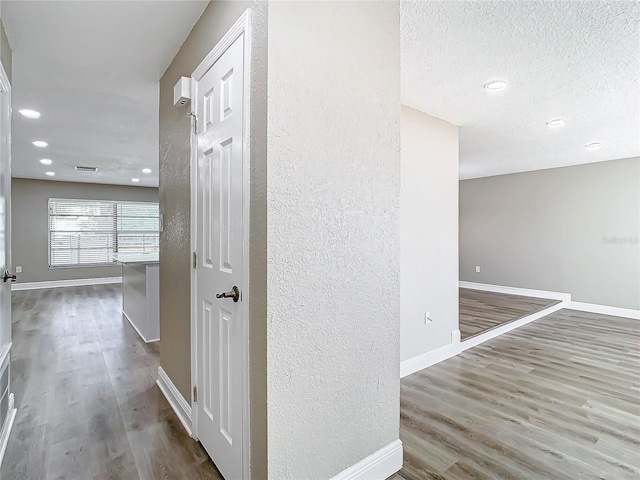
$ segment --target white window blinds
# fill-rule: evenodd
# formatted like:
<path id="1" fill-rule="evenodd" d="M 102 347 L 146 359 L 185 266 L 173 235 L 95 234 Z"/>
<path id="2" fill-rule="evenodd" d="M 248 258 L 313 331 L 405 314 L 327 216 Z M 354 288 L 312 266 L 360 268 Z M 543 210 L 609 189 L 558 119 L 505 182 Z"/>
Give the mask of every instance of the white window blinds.
<path id="1" fill-rule="evenodd" d="M 159 207 L 157 203 L 148 203 L 116 202 L 116 212 L 117 222 L 116 251 L 123 253 L 141 253 L 158 252 L 159 248 Z"/>
<path id="2" fill-rule="evenodd" d="M 106 201 L 55 199 L 49 199 L 49 267 L 95 266 L 112 264 L 110 255 L 117 252 L 138 253 L 158 252 L 159 246 L 159 208 L 157 203 Z"/>

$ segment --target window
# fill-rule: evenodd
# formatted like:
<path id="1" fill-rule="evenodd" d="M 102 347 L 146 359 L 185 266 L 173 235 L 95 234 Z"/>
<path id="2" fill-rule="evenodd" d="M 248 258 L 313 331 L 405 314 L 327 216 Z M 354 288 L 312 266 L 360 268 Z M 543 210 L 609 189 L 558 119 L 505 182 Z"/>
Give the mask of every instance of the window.
<path id="1" fill-rule="evenodd" d="M 109 256 L 114 253 L 144 253 L 159 252 L 159 205 L 155 203 L 84 200 L 49 199 L 49 266 L 53 268 L 60 267 L 90 266 L 109 265 L 113 263 Z"/>

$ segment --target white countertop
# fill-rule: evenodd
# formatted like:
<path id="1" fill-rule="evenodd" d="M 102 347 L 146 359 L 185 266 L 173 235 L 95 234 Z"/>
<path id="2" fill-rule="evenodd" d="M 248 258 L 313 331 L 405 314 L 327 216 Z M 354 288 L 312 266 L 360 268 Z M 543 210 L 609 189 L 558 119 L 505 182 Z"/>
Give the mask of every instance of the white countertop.
<path id="1" fill-rule="evenodd" d="M 117 253 L 111 255 L 111 258 L 117 262 L 123 264 L 159 264 L 159 253 Z"/>

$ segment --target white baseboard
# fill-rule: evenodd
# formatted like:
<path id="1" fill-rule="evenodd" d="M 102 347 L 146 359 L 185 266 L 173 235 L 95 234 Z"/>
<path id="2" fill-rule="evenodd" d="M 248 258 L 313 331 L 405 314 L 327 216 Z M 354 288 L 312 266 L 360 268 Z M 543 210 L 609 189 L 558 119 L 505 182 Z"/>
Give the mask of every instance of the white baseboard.
<path id="1" fill-rule="evenodd" d="M 8 410 L 7 417 L 5 421 L 4 425 L 0 434 L 0 466 L 2 463 L 3 459 L 8 443 L 9 438 L 15 419 L 17 411 L 14 404 L 14 395 L 12 392 L 9 396 Z"/>
<path id="2" fill-rule="evenodd" d="M 123 309 L 122 313 L 124 317 L 128 320 L 130 324 L 145 343 L 149 343 L 156 342 L 160 340 L 159 338 L 153 339 L 146 339 L 146 338 L 126 313 Z"/>
<path id="3" fill-rule="evenodd" d="M 525 317 L 508 323 L 463 341 L 459 340 L 460 330 L 452 331 L 451 336 L 452 343 L 418 356 L 401 362 L 400 369 L 400 377 L 402 378 L 453 357 L 468 349 L 483 343 L 562 309 L 570 309 L 593 313 L 623 317 L 634 319 L 640 319 L 640 310 L 637 310 L 571 301 L 571 294 L 547 291 L 536 290 L 460 281 L 458 285 L 462 288 L 533 297 L 545 298 L 561 300 L 562 302 Z"/>
<path id="4" fill-rule="evenodd" d="M 401 469 L 403 464 L 403 448 L 401 440 L 398 439 L 360 461 L 331 478 L 331 480 L 384 480 L 386 479 Z"/>
<path id="5" fill-rule="evenodd" d="M 453 357 L 461 353 L 461 343 L 453 343 L 437 348 L 431 351 L 415 357 L 402 361 L 400 365 L 400 377 L 403 378 L 414 373 Z"/>
<path id="6" fill-rule="evenodd" d="M 640 319 L 640 310 L 636 310 L 610 306 L 571 301 L 565 305 L 565 308 L 587 312 L 635 319 Z"/>
<path id="7" fill-rule="evenodd" d="M 434 365 L 457 355 L 468 349 L 490 340 L 510 331 L 532 322 L 566 307 L 564 301 L 548 308 L 525 317 L 511 322 L 466 340 L 460 341 L 460 330 L 452 331 L 452 343 L 413 358 L 403 361 L 400 366 L 400 377 L 403 378 L 414 373 Z"/>
<path id="8" fill-rule="evenodd" d="M 460 281 L 458 285 L 462 288 L 525 296 L 562 300 L 564 308 L 577 310 L 586 312 L 623 317 L 634 319 L 640 319 L 640 310 L 629 309 L 625 308 L 571 301 L 571 294 L 567 293 L 528 289 L 470 282 Z"/>
<path id="9" fill-rule="evenodd" d="M 102 278 L 74 279 L 66 280 L 34 282 L 16 283 L 12 283 L 11 287 L 12 291 L 55 288 L 65 287 L 82 286 L 97 285 L 118 283 L 122 283 L 122 277 L 104 277 Z"/>
<path id="10" fill-rule="evenodd" d="M 490 292 L 501 293 L 524 296 L 554 299 L 558 300 L 567 301 L 571 301 L 571 295 L 572 294 L 540 290 L 504 286 L 463 281 L 459 281 L 460 288 L 488 291 Z"/>
<path id="11" fill-rule="evenodd" d="M 504 334 L 553 313 L 566 307 L 565 302 L 562 302 L 522 318 L 502 325 L 493 329 L 465 340 L 460 343 L 461 352 Z"/>
<path id="12" fill-rule="evenodd" d="M 156 383 L 181 422 L 183 426 L 189 435 L 192 436 L 192 409 L 190 404 L 188 403 L 175 386 L 162 367 L 158 367 L 158 378 Z"/>

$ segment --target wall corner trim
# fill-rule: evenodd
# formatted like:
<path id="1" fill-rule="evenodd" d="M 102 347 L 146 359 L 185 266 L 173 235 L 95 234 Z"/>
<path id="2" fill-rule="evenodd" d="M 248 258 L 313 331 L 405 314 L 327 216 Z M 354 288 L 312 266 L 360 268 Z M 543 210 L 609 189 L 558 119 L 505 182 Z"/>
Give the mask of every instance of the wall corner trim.
<path id="1" fill-rule="evenodd" d="M 401 469 L 403 464 L 403 448 L 401 440 L 398 439 L 377 451 L 331 478 L 331 480 L 384 480 L 386 479 Z"/>
<path id="2" fill-rule="evenodd" d="M 192 408 L 178 390 L 161 366 L 158 369 L 158 378 L 156 383 L 181 422 L 188 434 L 192 437 Z"/>
<path id="3" fill-rule="evenodd" d="M 571 301 L 565 305 L 565 308 L 587 312 L 622 317 L 639 320 L 640 320 L 640 310 L 631 309 L 595 304 Z"/>
<path id="4" fill-rule="evenodd" d="M 461 341 L 461 331 L 458 329 L 451 331 L 451 343 L 453 344 L 460 343 Z"/>
<path id="5" fill-rule="evenodd" d="M 50 281 L 15 283 L 11 284 L 11 290 L 14 291 L 55 288 L 64 287 L 84 286 L 108 284 L 122 283 L 122 276 L 117 277 L 109 277 L 97 278 L 77 279 Z"/>

